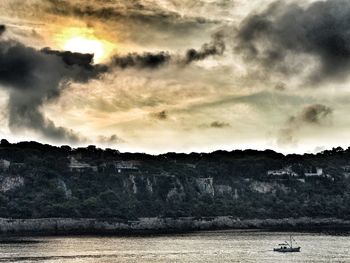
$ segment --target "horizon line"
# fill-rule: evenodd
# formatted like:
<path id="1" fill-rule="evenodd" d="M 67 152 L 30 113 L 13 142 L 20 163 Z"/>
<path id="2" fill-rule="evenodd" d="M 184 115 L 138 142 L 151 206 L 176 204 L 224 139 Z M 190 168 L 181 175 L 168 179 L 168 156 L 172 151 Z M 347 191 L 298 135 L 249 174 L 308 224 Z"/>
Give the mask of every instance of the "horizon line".
<path id="1" fill-rule="evenodd" d="M 210 154 L 221 151 L 223 152 L 246 151 L 250 151 L 263 152 L 270 151 L 284 156 L 295 155 L 313 155 L 322 154 L 323 152 L 330 151 L 340 148 L 344 151 L 350 149 L 350 145 L 346 148 L 340 146 L 332 147 L 332 149 L 326 148 L 316 152 L 306 152 L 298 153 L 294 152 L 288 153 L 284 153 L 280 151 L 269 148 L 262 149 L 252 148 L 234 148 L 229 150 L 227 149 L 218 149 L 210 151 L 166 151 L 157 153 L 153 153 L 144 151 L 120 151 L 119 149 L 112 147 L 102 147 L 98 145 L 94 144 L 81 145 L 73 146 L 68 143 L 64 144 L 57 143 L 47 143 L 39 141 L 33 140 L 22 140 L 15 142 L 11 142 L 5 138 L 1 138 L 1 143 L 3 140 L 7 141 L 11 145 L 15 144 L 24 143 L 36 143 L 38 144 L 61 148 L 67 146 L 71 148 L 71 150 L 76 150 L 80 148 L 85 148 L 86 150 L 89 146 L 93 146 L 99 149 L 104 150 L 108 150 L 108 149 L 117 151 L 122 154 L 124 153 L 139 154 L 144 154 L 153 156 L 157 156 L 164 155 L 172 153 L 179 154 L 184 154 L 188 155 L 193 154 Z"/>

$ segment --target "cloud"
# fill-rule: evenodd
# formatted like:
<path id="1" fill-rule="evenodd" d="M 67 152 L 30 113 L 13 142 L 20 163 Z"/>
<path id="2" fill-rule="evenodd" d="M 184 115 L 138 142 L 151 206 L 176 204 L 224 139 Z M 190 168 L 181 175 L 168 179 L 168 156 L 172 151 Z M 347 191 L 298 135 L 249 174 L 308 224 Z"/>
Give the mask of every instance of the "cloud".
<path id="1" fill-rule="evenodd" d="M 316 146 L 313 152 L 313 153 L 318 154 L 316 153 L 320 153 L 326 150 L 326 147 L 322 146 Z"/>
<path id="2" fill-rule="evenodd" d="M 140 68 L 149 68 L 153 69 L 168 65 L 169 63 L 173 63 L 182 66 L 197 61 L 203 60 L 211 56 L 219 55 L 223 55 L 226 46 L 224 39 L 224 33 L 218 32 L 212 36 L 212 40 L 208 43 L 203 44 L 201 48 L 197 50 L 195 49 L 191 49 L 187 50 L 184 56 L 172 55 L 169 52 L 163 51 L 155 53 L 148 52 L 140 53 L 130 53 L 126 55 L 114 55 L 110 64 L 111 67 L 118 67 L 124 69 L 131 67 Z"/>
<path id="3" fill-rule="evenodd" d="M 215 121 L 209 124 L 211 125 L 208 125 L 212 128 L 220 128 L 218 129 L 230 127 L 232 126 L 228 123 L 224 122 Z"/>
<path id="4" fill-rule="evenodd" d="M 293 145 L 297 144 L 297 140 L 295 137 L 295 133 L 304 126 L 313 125 L 320 127 L 328 121 L 332 117 L 333 109 L 327 106 L 320 104 L 312 104 L 314 105 L 309 105 L 303 108 L 301 112 L 294 116 L 289 117 L 284 127 L 280 129 L 279 134 L 278 141 L 277 141 L 279 145 Z"/>
<path id="5" fill-rule="evenodd" d="M 24 128 L 36 131 L 45 137 L 60 142 L 76 142 L 80 139 L 78 135 L 71 130 L 61 127 L 56 126 L 50 119 L 46 118 L 42 112 L 43 105 L 58 98 L 62 90 L 69 81 L 86 81 L 91 78 L 95 78 L 102 72 L 101 68 L 95 68 L 92 64 L 92 56 L 85 55 L 67 52 L 61 53 L 57 51 L 52 51 L 47 49 L 40 51 L 34 49 L 13 41 L 0 41 L 0 84 L 9 91 L 9 100 L 8 104 L 9 116 L 9 126 L 12 131 L 18 131 Z"/>
<path id="6" fill-rule="evenodd" d="M 110 136 L 99 136 L 98 139 L 98 143 L 100 144 L 109 146 L 119 144 L 125 142 L 123 139 L 118 136 L 114 134 Z"/>
<path id="7" fill-rule="evenodd" d="M 151 116 L 156 119 L 161 120 L 167 120 L 169 116 L 168 117 L 168 112 L 165 110 L 162 111 L 154 113 L 151 113 Z"/>
<path id="8" fill-rule="evenodd" d="M 319 83 L 329 79 L 339 81 L 347 77 L 350 70 L 350 2 L 346 0 L 329 0 L 313 2 L 304 8 L 296 3 L 288 3 L 285 1 L 277 1 L 270 5 L 267 9 L 260 13 L 254 13 L 246 18 L 237 31 L 236 40 L 236 51 L 244 55 L 245 59 L 253 63 L 258 63 L 264 71 L 270 72 L 277 72 L 289 76 L 300 74 L 309 66 L 305 63 L 305 59 L 308 55 L 313 58 L 318 67 L 309 73 L 307 81 L 314 83 Z"/>
<path id="9" fill-rule="evenodd" d="M 74 131 L 61 127 L 56 126 L 53 121 L 45 117 L 42 109 L 44 105 L 59 98 L 63 89 L 71 82 L 86 82 L 92 79 L 97 78 L 103 73 L 110 72 L 118 68 L 124 69 L 131 67 L 139 69 L 147 68 L 154 69 L 173 63 L 177 65 L 184 65 L 183 61 L 187 61 L 185 65 L 194 61 L 200 60 L 212 55 L 219 55 L 223 53 L 225 46 L 222 34 L 215 34 L 211 42 L 205 45 L 198 51 L 192 50 L 197 55 L 188 57 L 189 52 L 183 57 L 176 55 L 171 55 L 167 52 L 149 53 L 131 53 L 124 56 L 114 56 L 108 64 L 93 64 L 93 54 L 84 54 L 53 50 L 49 48 L 38 50 L 26 46 L 18 42 L 12 41 L 0 41 L 0 84 L 8 89 L 10 95 L 8 107 L 9 113 L 9 126 L 12 131 L 18 131 L 25 128 L 39 132 L 43 136 L 59 142 L 76 142 L 81 139 Z M 167 119 L 167 112 L 163 111 L 154 116 L 161 120 Z"/>
<path id="10" fill-rule="evenodd" d="M 0 25 L 0 37 L 6 30 L 6 26 L 4 25 Z"/>
<path id="11" fill-rule="evenodd" d="M 301 122 L 312 124 L 320 124 L 333 113 L 333 109 L 327 106 L 320 104 L 313 104 L 315 105 L 310 105 L 304 108 L 298 117 Z M 296 121 L 295 117 L 293 121 Z"/>
<path id="12" fill-rule="evenodd" d="M 231 124 L 226 122 L 216 121 L 212 121 L 214 122 L 199 125 L 198 127 L 201 128 L 205 128 L 218 129 L 222 129 L 231 127 Z"/>
<path id="13" fill-rule="evenodd" d="M 87 54 L 75 53 L 67 51 L 63 51 L 63 52 L 55 50 L 51 50 L 50 48 L 43 48 L 42 52 L 50 55 L 54 55 L 62 58 L 63 62 L 70 66 L 74 65 L 78 65 L 87 69 L 91 69 L 93 68 L 92 63 L 94 55 L 92 54 Z"/>
<path id="14" fill-rule="evenodd" d="M 223 55 L 224 52 L 226 47 L 225 45 L 223 33 L 219 32 L 212 36 L 212 41 L 203 45 L 200 50 L 190 49 L 186 52 L 185 61 L 186 64 L 190 63 L 194 61 L 202 60 L 210 56 L 217 55 Z"/>
<path id="15" fill-rule="evenodd" d="M 137 46 L 147 49 L 174 50 L 183 50 L 183 47 L 190 43 L 197 45 L 201 44 L 206 37 L 211 34 L 216 27 L 223 24 L 221 16 L 218 20 L 213 13 L 212 7 L 208 16 L 209 3 L 205 0 L 201 1 L 206 7 L 200 5 L 188 4 L 181 0 L 181 4 L 173 6 L 169 1 L 157 0 L 133 0 L 105 1 L 93 0 L 89 1 L 81 0 L 28 0 L 24 2 L 17 0 L 12 0 L 10 4 L 14 14 L 23 18 L 27 16 L 29 12 L 25 12 L 22 10 L 29 10 L 33 13 L 40 12 L 40 20 L 52 23 L 52 19 L 62 21 L 62 25 L 71 26 L 86 24 L 89 28 L 93 30 L 99 38 L 105 37 L 109 42 L 116 41 L 119 47 L 123 43 L 126 47 Z M 35 16 L 30 16 L 29 19 L 35 20 Z M 16 8 L 19 4 L 22 8 L 19 10 Z M 221 7 L 213 7 L 217 11 Z"/>
<path id="16" fill-rule="evenodd" d="M 102 73 L 108 72 L 110 68 L 110 65 L 98 64 L 93 64 L 94 54 L 84 54 L 75 52 L 51 50 L 50 48 L 45 48 L 40 51 L 49 55 L 53 55 L 61 58 L 66 65 L 71 68 L 71 78 L 76 81 L 85 82 L 100 75 Z"/>
<path id="17" fill-rule="evenodd" d="M 287 88 L 285 83 L 277 83 L 274 88 L 276 89 L 274 90 L 281 91 L 286 91 Z"/>
<path id="18" fill-rule="evenodd" d="M 89 1 L 89 2 L 77 0 L 65 1 L 67 0 L 48 0 L 46 5 L 46 11 L 53 14 L 67 16 L 72 16 L 82 18 L 96 18 L 101 20 L 116 21 L 132 21 L 135 23 L 144 23 L 156 25 L 163 27 L 170 26 L 175 26 L 176 23 L 182 23 L 184 27 L 197 23 L 202 23 L 211 22 L 210 20 L 200 16 L 194 17 L 183 16 L 174 10 L 170 10 L 161 5 L 158 4 L 158 1 L 151 1 L 135 0 L 131 1 L 127 0 L 117 1 L 103 1 L 103 5 L 100 0 Z"/>
<path id="19" fill-rule="evenodd" d="M 125 56 L 114 56 L 112 60 L 112 65 L 115 66 L 122 68 L 136 67 L 141 68 L 156 68 L 163 65 L 167 64 L 170 60 L 171 56 L 167 52 L 163 52 L 155 53 L 146 52 L 142 54 L 132 53 L 128 54 Z"/>

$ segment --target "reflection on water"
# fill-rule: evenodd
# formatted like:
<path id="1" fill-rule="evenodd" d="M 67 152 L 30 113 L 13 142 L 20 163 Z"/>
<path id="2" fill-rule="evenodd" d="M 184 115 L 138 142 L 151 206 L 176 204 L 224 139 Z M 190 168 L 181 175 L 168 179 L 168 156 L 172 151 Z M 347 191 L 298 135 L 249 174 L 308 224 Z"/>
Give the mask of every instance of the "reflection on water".
<path id="1" fill-rule="evenodd" d="M 0 241 L 0 262 L 23 262 L 27 263 L 34 262 L 54 263 L 69 262 L 100 263 L 123 262 L 266 262 L 271 263 L 276 262 L 280 263 L 285 262 L 350 262 L 350 236 L 337 236 L 318 234 L 297 233 L 293 234 L 298 243 L 302 248 L 302 252 L 286 254 L 271 251 L 274 246 L 288 238 L 289 233 L 274 233 L 250 231 L 218 231 L 216 232 L 205 232 L 166 236 L 142 237 L 60 237 L 22 238 L 19 243 L 12 240 Z"/>

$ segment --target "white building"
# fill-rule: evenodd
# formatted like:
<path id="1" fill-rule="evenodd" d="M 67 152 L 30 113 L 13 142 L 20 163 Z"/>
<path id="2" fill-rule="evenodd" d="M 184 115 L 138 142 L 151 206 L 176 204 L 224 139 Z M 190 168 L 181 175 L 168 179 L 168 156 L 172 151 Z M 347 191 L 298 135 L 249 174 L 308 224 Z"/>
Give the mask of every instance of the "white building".
<path id="1" fill-rule="evenodd" d="M 78 172 L 82 172 L 87 170 L 91 170 L 95 172 L 97 172 L 97 166 L 92 166 L 89 164 L 77 161 L 74 157 L 71 157 L 70 160 L 69 168 L 71 172 L 75 171 Z"/>
<path id="2" fill-rule="evenodd" d="M 298 174 L 293 171 L 291 167 L 292 166 L 288 166 L 288 167 L 283 168 L 279 170 L 271 170 L 267 171 L 267 175 L 272 176 L 283 176 L 294 177 L 298 177 Z"/>
<path id="3" fill-rule="evenodd" d="M 324 175 L 323 170 L 322 168 L 316 168 L 316 171 L 315 172 L 309 171 L 304 173 L 305 177 L 320 177 Z"/>
<path id="4" fill-rule="evenodd" d="M 116 169 L 118 173 L 126 172 L 130 172 L 134 171 L 134 172 L 139 170 L 138 165 L 139 167 L 139 162 L 133 161 L 119 161 L 114 163 L 115 169 Z"/>

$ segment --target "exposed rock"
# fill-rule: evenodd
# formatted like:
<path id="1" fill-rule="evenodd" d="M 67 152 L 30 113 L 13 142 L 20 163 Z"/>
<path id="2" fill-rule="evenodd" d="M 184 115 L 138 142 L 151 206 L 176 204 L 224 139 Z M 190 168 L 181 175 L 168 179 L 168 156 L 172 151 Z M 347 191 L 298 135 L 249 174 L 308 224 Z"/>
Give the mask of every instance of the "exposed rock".
<path id="1" fill-rule="evenodd" d="M 134 175 L 130 175 L 129 177 L 130 183 L 131 181 L 132 190 L 133 194 L 137 194 L 138 189 L 135 181 L 135 177 Z"/>
<path id="2" fill-rule="evenodd" d="M 147 177 L 146 182 L 146 189 L 149 193 L 153 193 L 153 185 L 150 179 Z"/>
<path id="3" fill-rule="evenodd" d="M 173 188 L 168 192 L 167 196 L 167 200 L 176 199 L 182 200 L 185 196 L 184 188 L 179 179 L 175 178 L 175 184 Z"/>
<path id="4" fill-rule="evenodd" d="M 5 177 L 0 183 L 0 191 L 3 192 L 7 192 L 13 190 L 20 187 L 24 185 L 24 178 L 20 176 L 7 176 L 9 177 Z"/>
<path id="5" fill-rule="evenodd" d="M 255 181 L 251 183 L 251 189 L 256 192 L 265 194 L 268 193 L 275 193 L 275 188 L 273 184 L 271 183 L 263 182 L 259 182 Z"/>
<path id="6" fill-rule="evenodd" d="M 213 178 L 196 178 L 195 181 L 198 191 L 200 195 L 207 195 L 214 196 L 215 193 L 213 183 Z"/>
<path id="7" fill-rule="evenodd" d="M 276 182 L 271 183 L 267 182 L 263 182 L 253 181 L 250 186 L 252 190 L 263 194 L 270 193 L 274 194 L 277 190 L 280 190 L 284 192 L 285 193 L 286 193 L 290 190 L 288 188 L 281 184 L 275 183 Z"/>
<path id="8" fill-rule="evenodd" d="M 66 198 L 71 198 L 72 195 L 72 191 L 69 189 L 68 188 L 66 184 L 62 179 L 58 179 L 58 188 L 62 190 L 64 193 Z"/>
<path id="9" fill-rule="evenodd" d="M 215 193 L 215 194 L 220 195 L 231 195 L 232 193 L 232 187 L 227 185 L 214 185 Z"/>
<path id="10" fill-rule="evenodd" d="M 235 188 L 234 195 L 234 197 L 237 201 L 239 198 L 238 189 Z"/>

